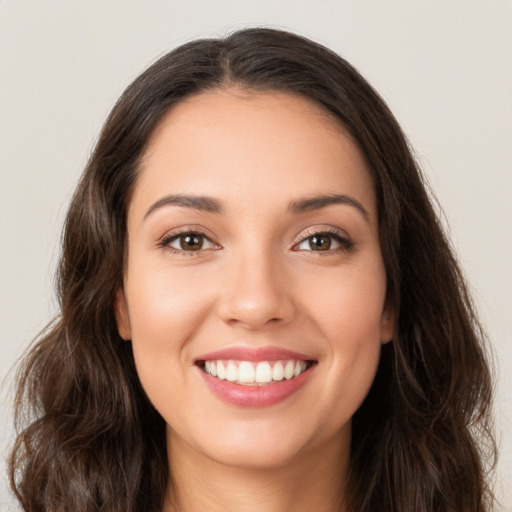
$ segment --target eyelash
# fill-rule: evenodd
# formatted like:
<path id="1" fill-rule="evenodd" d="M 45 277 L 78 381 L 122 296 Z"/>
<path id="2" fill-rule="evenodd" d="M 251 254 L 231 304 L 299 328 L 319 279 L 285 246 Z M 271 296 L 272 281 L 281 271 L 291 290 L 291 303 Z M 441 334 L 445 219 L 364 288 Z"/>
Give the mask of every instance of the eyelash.
<path id="1" fill-rule="evenodd" d="M 300 242 L 294 245 L 293 250 L 300 251 L 302 249 L 294 249 L 315 237 L 327 237 L 339 244 L 339 247 L 332 249 L 322 250 L 316 251 L 311 248 L 308 252 L 313 252 L 319 254 L 317 255 L 326 256 L 334 253 L 345 252 L 349 252 L 353 250 L 355 246 L 354 242 L 345 234 L 335 229 L 313 229 L 312 231 L 304 233 L 304 236 L 301 238 Z"/>
<path id="2" fill-rule="evenodd" d="M 313 252 L 323 256 L 340 252 L 351 252 L 354 248 L 354 243 L 344 234 L 342 235 L 338 230 L 332 229 L 314 229 L 313 231 L 304 233 L 304 235 L 298 243 L 294 244 L 292 250 L 296 251 Z M 216 244 L 205 234 L 199 231 L 193 230 L 185 230 L 180 232 L 165 236 L 157 243 L 158 247 L 165 249 L 174 254 L 193 256 L 203 251 L 215 250 L 221 247 Z M 171 247 L 171 243 L 186 236 L 197 237 L 201 239 L 210 243 L 214 247 L 205 249 L 201 248 L 194 250 L 188 250 Z M 308 250 L 296 248 L 314 237 L 322 237 L 330 238 L 340 245 L 332 250 L 330 247 L 326 250 L 320 250 L 316 251 L 313 249 Z"/>
<path id="3" fill-rule="evenodd" d="M 199 231 L 195 230 L 185 230 L 180 232 L 165 236 L 159 241 L 157 245 L 162 248 L 167 250 L 174 254 L 180 254 L 184 255 L 193 256 L 197 253 L 207 250 L 217 249 L 221 247 L 216 244 L 205 234 Z M 196 237 L 202 239 L 204 245 L 204 241 L 207 241 L 215 247 L 212 248 L 204 249 L 201 247 L 196 250 L 188 250 L 175 248 L 170 246 L 171 243 L 182 238 L 187 237 L 185 236 Z"/>

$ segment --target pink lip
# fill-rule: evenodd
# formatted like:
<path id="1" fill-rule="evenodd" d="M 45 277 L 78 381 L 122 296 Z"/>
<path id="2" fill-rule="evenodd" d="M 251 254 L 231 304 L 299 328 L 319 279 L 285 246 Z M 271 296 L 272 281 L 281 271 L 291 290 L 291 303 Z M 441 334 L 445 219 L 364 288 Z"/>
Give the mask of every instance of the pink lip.
<path id="1" fill-rule="evenodd" d="M 196 362 L 200 361 L 217 360 L 234 360 L 258 362 L 264 361 L 290 360 L 288 359 L 314 361 L 312 357 L 299 353 L 276 347 L 269 347 L 251 348 L 239 346 L 220 350 L 205 354 L 197 358 Z"/>
<path id="2" fill-rule="evenodd" d="M 283 401 L 296 392 L 306 383 L 316 365 L 315 364 L 297 377 L 287 380 L 283 380 L 270 384 L 262 386 L 247 386 L 241 385 L 225 380 L 219 379 L 210 375 L 198 368 L 202 377 L 213 393 L 222 400 L 231 404 L 242 407 L 264 407 L 273 405 Z M 224 357 L 216 357 L 213 359 L 224 359 Z"/>

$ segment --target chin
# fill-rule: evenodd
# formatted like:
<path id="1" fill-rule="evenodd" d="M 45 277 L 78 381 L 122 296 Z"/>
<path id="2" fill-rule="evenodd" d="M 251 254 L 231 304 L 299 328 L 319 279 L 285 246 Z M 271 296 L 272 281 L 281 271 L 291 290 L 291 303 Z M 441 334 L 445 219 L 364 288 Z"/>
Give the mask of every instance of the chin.
<path id="1" fill-rule="evenodd" d="M 305 419 L 284 422 L 272 421 L 233 422 L 230 427 L 212 424 L 211 430 L 195 437 L 195 442 L 191 439 L 191 445 L 197 453 L 205 455 L 210 459 L 224 466 L 251 469 L 265 469 L 282 468 L 300 461 L 304 462 L 309 456 L 315 457 L 325 449 L 332 451 L 336 446 L 350 444 L 350 424 L 340 428 L 325 429 L 325 424 L 310 423 Z M 211 432 L 217 432 L 212 440 Z"/>
<path id="2" fill-rule="evenodd" d="M 241 445 L 230 443 L 230 446 L 223 445 L 210 448 L 210 457 L 217 462 L 226 466 L 235 467 L 242 469 L 263 470 L 268 470 L 289 465 L 302 453 L 301 446 L 288 443 L 284 443 L 274 439 L 274 442 L 266 443 L 257 442 Z"/>

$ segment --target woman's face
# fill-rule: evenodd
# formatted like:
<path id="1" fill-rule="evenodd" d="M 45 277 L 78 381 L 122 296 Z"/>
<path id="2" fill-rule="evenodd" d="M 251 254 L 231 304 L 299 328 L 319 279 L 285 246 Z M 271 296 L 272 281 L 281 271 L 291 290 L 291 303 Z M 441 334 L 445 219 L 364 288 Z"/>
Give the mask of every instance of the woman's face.
<path id="1" fill-rule="evenodd" d="M 323 109 L 300 97 L 282 93 L 251 93 L 233 89 L 199 94 L 179 104 L 164 119 L 150 141 L 128 211 L 128 254 L 124 285 L 116 297 L 116 312 L 120 336 L 132 340 L 135 363 L 144 390 L 167 424 L 167 436 L 171 451 L 183 450 L 230 465 L 252 467 L 280 466 L 300 457 L 340 451 L 348 454 L 351 418 L 367 394 L 378 366 L 381 345 L 392 337 L 393 314 L 385 306 L 386 278 L 379 243 L 375 192 L 367 165 L 350 136 Z"/>

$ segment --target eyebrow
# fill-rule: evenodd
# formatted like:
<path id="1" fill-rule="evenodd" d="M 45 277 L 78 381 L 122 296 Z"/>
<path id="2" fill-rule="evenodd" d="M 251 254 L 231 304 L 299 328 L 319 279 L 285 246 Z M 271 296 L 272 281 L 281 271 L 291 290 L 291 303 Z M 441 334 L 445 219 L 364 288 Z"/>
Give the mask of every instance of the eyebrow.
<path id="1" fill-rule="evenodd" d="M 324 208 L 331 205 L 348 205 L 357 209 L 368 222 L 369 220 L 369 214 L 362 204 L 354 198 L 343 194 L 331 194 L 327 195 L 321 195 L 299 199 L 293 201 L 289 203 L 288 210 L 295 214 L 299 214 Z M 166 206 L 173 205 L 197 210 L 209 213 L 220 214 L 223 212 L 223 206 L 221 202 L 214 198 L 206 196 L 183 195 L 179 194 L 177 195 L 168 195 L 163 197 L 151 205 L 146 212 L 144 216 L 144 220 L 155 211 Z"/>
<path id="2" fill-rule="evenodd" d="M 289 210 L 292 212 L 297 214 L 311 211 L 318 210 L 331 205 L 348 205 L 354 207 L 362 214 L 366 221 L 369 221 L 370 217 L 368 212 L 361 203 L 354 198 L 343 194 L 330 194 L 328 195 L 321 195 L 300 199 L 293 201 L 289 204 Z"/>
<path id="3" fill-rule="evenodd" d="M 216 199 L 204 196 L 180 195 L 167 195 L 157 201 L 149 207 L 144 216 L 144 220 L 156 210 L 166 206 L 173 205 L 189 208 L 210 213 L 219 214 L 223 211 L 222 203 Z"/>

